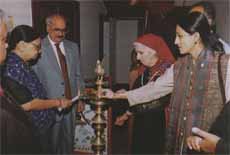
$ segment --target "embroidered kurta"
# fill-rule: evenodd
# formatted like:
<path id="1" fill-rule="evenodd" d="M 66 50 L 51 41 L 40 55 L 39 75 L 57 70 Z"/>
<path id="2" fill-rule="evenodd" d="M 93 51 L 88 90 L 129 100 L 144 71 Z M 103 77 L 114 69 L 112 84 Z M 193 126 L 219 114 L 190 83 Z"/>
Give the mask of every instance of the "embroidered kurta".
<path id="1" fill-rule="evenodd" d="M 137 90 L 131 91 L 127 93 L 128 99 L 131 103 L 132 106 L 141 102 L 139 101 L 144 101 L 144 102 L 158 98 L 172 92 L 172 96 L 170 104 L 170 119 L 167 134 L 166 136 L 167 140 L 166 151 L 170 154 L 187 154 L 186 137 L 191 134 L 191 128 L 195 126 L 199 127 L 205 130 L 208 130 L 213 122 L 216 118 L 224 104 L 222 102 L 221 94 L 220 90 L 218 77 L 217 66 L 218 55 L 213 55 L 211 51 L 206 50 L 202 52 L 194 64 L 190 55 L 185 56 L 176 62 L 174 66 L 170 68 L 170 70 L 166 72 L 166 76 L 162 76 L 154 83 L 149 84 Z M 229 83 L 230 79 L 226 78 L 226 73 L 230 68 L 228 64 L 229 60 L 228 56 L 224 55 L 221 59 L 221 64 L 222 76 L 224 80 L 224 84 Z M 226 92 L 227 99 L 230 95 L 230 94 Z M 136 95 L 142 99 L 137 99 Z"/>
<path id="2" fill-rule="evenodd" d="M 24 61 L 18 56 L 14 53 L 12 53 L 14 52 L 10 53 L 6 62 L 6 68 L 4 74 L 6 76 L 16 81 L 20 84 L 28 89 L 31 93 L 33 98 L 46 99 L 46 93 L 43 87 L 34 71 L 32 70 L 28 64 L 24 63 Z M 32 120 L 35 126 L 38 130 L 38 132 L 43 132 L 51 126 L 55 119 L 54 116 L 54 109 L 47 109 L 45 110 L 41 110 L 31 111 L 31 114 Z M 14 91 L 18 91 L 20 90 L 16 90 Z"/>

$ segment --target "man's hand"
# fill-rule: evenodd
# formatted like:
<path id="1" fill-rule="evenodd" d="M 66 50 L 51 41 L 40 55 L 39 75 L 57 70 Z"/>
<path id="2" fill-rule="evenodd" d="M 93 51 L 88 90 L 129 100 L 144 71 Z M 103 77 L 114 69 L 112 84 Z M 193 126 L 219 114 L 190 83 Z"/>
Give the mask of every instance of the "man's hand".
<path id="1" fill-rule="evenodd" d="M 114 92 L 110 89 L 103 89 L 103 90 L 102 94 L 103 92 L 102 97 L 104 98 L 113 99 L 114 95 Z"/>
<path id="2" fill-rule="evenodd" d="M 125 93 L 127 91 L 125 89 L 121 89 L 115 92 L 118 94 L 121 93 Z"/>
<path id="3" fill-rule="evenodd" d="M 192 149 L 199 151 L 201 150 L 205 152 L 211 153 L 215 153 L 216 145 L 217 143 L 220 139 L 221 138 L 215 135 L 204 131 L 200 129 L 195 127 L 196 128 L 192 128 L 192 132 L 196 135 L 198 136 L 192 136 L 187 138 L 187 143 L 189 148 Z"/>
<path id="4" fill-rule="evenodd" d="M 117 117 L 115 123 L 115 125 L 122 126 L 125 122 L 125 121 L 129 119 L 129 115 L 130 116 L 133 114 L 128 111 L 122 115 Z"/>
<path id="5" fill-rule="evenodd" d="M 126 92 L 128 91 L 121 90 L 123 91 L 119 91 L 115 93 L 111 90 L 109 89 L 103 89 L 103 93 L 102 91 L 103 95 L 102 96 L 103 98 L 112 99 L 127 99 L 127 97 Z"/>
<path id="6" fill-rule="evenodd" d="M 59 99 L 60 105 L 59 107 L 63 109 L 71 106 L 72 105 L 72 101 L 68 99 Z"/>
<path id="7" fill-rule="evenodd" d="M 77 113 L 83 112 L 85 109 L 85 102 L 84 102 L 80 100 L 79 99 L 77 106 L 76 105 L 77 110 L 76 108 Z"/>

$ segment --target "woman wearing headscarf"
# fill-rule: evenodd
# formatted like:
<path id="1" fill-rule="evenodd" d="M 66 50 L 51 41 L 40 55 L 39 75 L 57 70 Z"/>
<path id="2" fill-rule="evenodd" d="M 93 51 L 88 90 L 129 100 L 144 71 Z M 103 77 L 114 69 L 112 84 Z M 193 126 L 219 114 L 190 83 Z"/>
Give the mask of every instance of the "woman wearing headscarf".
<path id="1" fill-rule="evenodd" d="M 170 95 L 145 104 L 134 106 L 130 108 L 130 112 L 126 111 L 128 112 L 117 118 L 116 124 L 122 124 L 128 117 L 132 113 L 134 117 L 133 125 L 132 130 L 133 130 L 132 135 L 132 145 L 131 150 L 132 148 L 131 154 L 159 154 L 163 153 L 165 129 L 165 117 L 164 108 L 169 102 Z M 145 34 L 137 39 L 133 44 L 136 54 L 137 54 L 137 58 L 145 68 L 142 72 L 140 76 L 136 79 L 132 88 L 135 89 L 140 87 L 152 81 L 154 81 L 162 75 L 163 75 L 167 68 L 169 68 L 174 61 L 174 57 L 173 57 L 171 52 L 166 44 L 163 39 L 159 36 L 152 34 Z M 160 105 L 157 107 L 155 106 Z"/>
<path id="2" fill-rule="evenodd" d="M 166 70 L 164 75 L 163 75 L 154 82 L 150 82 L 146 85 L 138 89 L 119 94 L 107 91 L 106 97 L 111 98 L 126 98 L 129 100 L 129 104 L 132 106 L 150 101 L 155 100 L 167 94 L 172 93 L 169 110 L 170 109 L 169 123 L 167 129 L 165 152 L 169 154 L 198 154 L 198 152 L 193 152 L 193 150 L 189 150 L 186 144 L 186 138 L 192 134 L 192 127 L 197 127 L 203 130 L 208 131 L 212 124 L 218 116 L 224 105 L 225 101 L 230 99 L 230 60 L 228 55 L 220 55 L 220 53 L 216 51 L 216 45 L 218 45 L 219 41 L 212 37 L 211 30 L 206 17 L 200 13 L 194 12 L 185 16 L 178 21 L 176 28 L 176 36 L 175 43 L 179 48 L 181 54 L 186 55 L 183 57 L 178 59 L 170 68 Z"/>

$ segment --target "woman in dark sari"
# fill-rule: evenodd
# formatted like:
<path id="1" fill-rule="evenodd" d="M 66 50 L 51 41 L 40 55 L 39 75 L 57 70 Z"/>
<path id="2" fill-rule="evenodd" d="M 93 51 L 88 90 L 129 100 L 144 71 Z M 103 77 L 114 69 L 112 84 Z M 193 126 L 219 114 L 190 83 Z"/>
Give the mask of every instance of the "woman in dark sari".
<path id="1" fill-rule="evenodd" d="M 32 70 L 31 66 L 31 62 L 37 59 L 41 51 L 40 48 L 40 39 L 39 35 L 32 27 L 25 25 L 19 25 L 13 29 L 10 35 L 9 44 L 9 53 L 6 62 L 6 66 L 4 71 L 4 75 L 3 79 L 4 83 L 4 89 L 8 92 L 14 97 L 17 102 L 24 110 L 29 112 L 36 135 L 37 136 L 42 147 L 42 151 L 45 153 L 49 153 L 50 149 L 49 147 L 50 141 L 49 143 L 50 128 L 55 121 L 55 113 L 56 108 L 65 108 L 71 106 L 71 101 L 66 99 L 47 99 L 46 92 L 34 71 Z"/>

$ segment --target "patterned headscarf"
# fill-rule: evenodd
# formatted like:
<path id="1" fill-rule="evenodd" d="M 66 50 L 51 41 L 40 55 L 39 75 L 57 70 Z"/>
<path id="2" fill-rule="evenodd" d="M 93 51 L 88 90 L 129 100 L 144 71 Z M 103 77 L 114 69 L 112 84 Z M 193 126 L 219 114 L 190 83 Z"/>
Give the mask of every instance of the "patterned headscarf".
<path id="1" fill-rule="evenodd" d="M 133 45 L 134 45 L 135 50 L 150 50 L 154 49 L 157 53 L 160 59 L 167 60 L 174 63 L 175 59 L 173 56 L 171 51 L 163 39 L 159 36 L 152 34 L 146 34 L 140 37 L 135 41 Z"/>

